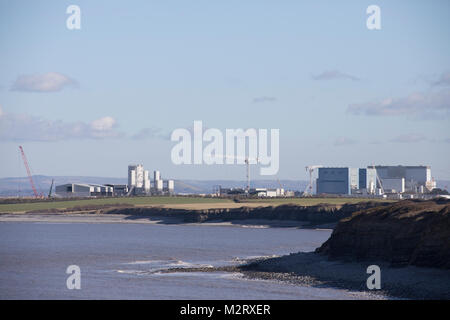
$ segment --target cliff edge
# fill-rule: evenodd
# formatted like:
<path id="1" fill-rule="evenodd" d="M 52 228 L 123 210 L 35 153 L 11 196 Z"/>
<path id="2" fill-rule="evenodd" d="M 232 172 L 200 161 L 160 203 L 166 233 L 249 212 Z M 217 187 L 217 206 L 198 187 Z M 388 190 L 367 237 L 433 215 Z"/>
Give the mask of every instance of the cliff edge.
<path id="1" fill-rule="evenodd" d="M 354 213 L 349 217 L 342 219 L 335 228 L 331 236 L 316 252 L 327 255 L 331 258 L 341 258 L 355 260 L 380 260 L 389 262 L 396 266 L 403 266 L 410 265 L 450 269 L 450 201 L 443 199 L 435 199 L 426 201 L 414 200 L 408 200 L 400 201 L 390 205 L 364 209 Z"/>

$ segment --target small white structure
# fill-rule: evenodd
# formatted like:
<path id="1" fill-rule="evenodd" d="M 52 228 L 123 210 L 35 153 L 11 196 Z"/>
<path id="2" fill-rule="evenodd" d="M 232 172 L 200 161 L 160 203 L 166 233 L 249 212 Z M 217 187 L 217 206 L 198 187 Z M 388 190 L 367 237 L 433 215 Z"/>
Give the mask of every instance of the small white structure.
<path id="1" fill-rule="evenodd" d="M 278 193 L 276 189 L 275 190 L 271 189 L 268 189 L 266 192 L 266 197 L 277 197 Z"/>
<path id="2" fill-rule="evenodd" d="M 253 194 L 255 194 L 259 197 L 276 197 L 280 195 L 282 189 L 280 188 L 276 189 L 258 188 L 254 188 L 256 189 L 252 189 L 249 191 Z M 284 191 L 283 189 L 283 193 L 284 195 Z"/>

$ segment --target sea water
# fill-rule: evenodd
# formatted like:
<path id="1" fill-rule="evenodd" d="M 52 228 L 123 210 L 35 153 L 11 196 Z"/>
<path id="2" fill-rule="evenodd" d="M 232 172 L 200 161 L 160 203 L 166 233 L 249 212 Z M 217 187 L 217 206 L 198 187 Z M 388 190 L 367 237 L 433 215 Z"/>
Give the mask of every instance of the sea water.
<path id="1" fill-rule="evenodd" d="M 164 273 L 158 271 L 170 268 L 235 265 L 250 258 L 282 255 L 300 251 L 312 251 L 330 237 L 331 230 L 313 230 L 294 228 L 273 228 L 209 225 L 181 225 L 117 223 L 56 223 L 2 222 L 0 226 L 0 299 L 7 299 L 354 299 L 365 298 L 362 294 L 334 288 L 308 287 L 276 281 L 247 279 L 241 273 L 215 272 L 186 272 Z M 66 281 L 69 276 L 66 272 L 69 265 L 79 265 L 81 289 L 67 289 Z"/>

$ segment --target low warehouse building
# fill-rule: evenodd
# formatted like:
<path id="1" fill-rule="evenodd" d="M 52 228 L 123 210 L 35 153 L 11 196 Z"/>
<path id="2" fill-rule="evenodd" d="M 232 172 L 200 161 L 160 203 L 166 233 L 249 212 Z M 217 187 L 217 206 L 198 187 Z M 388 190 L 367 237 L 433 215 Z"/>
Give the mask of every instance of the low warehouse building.
<path id="1" fill-rule="evenodd" d="M 108 186 L 100 185 L 88 184 L 74 183 L 68 184 L 59 185 L 55 187 L 55 192 L 57 196 L 66 197 L 81 197 L 102 196 L 113 196 L 113 188 Z"/>

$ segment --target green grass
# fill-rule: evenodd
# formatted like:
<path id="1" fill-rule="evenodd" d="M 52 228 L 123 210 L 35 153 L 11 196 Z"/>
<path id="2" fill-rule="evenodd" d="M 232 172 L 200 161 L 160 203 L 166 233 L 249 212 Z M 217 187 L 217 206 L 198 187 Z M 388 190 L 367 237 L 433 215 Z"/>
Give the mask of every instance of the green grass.
<path id="1" fill-rule="evenodd" d="M 0 213 L 24 212 L 51 209 L 64 209 L 79 206 L 114 204 L 146 205 L 183 204 L 210 203 L 229 203 L 233 200 L 225 199 L 194 197 L 168 197 L 156 196 L 154 197 L 141 197 L 119 198 L 110 198 L 92 199 L 78 200 L 56 201 L 49 201 L 26 203 L 4 204 L 0 204 Z M 329 204 L 341 205 L 347 203 L 356 203 L 364 201 L 389 201 L 391 200 L 379 199 L 357 198 L 300 198 L 272 199 L 269 198 L 265 199 L 251 199 L 243 201 L 243 206 L 247 202 L 252 203 L 259 202 L 272 205 L 291 204 L 310 206 L 324 203 Z"/>
<path id="2" fill-rule="evenodd" d="M 285 199 L 279 198 L 273 199 L 256 199 L 246 200 L 246 202 L 256 202 L 258 201 L 263 202 L 270 203 L 274 205 L 289 204 L 294 204 L 304 206 L 311 206 L 321 204 L 327 204 L 340 205 L 348 203 L 354 203 L 370 201 L 379 201 L 383 202 L 396 201 L 394 200 L 379 199 L 367 198 L 283 198 Z"/>
<path id="3" fill-rule="evenodd" d="M 105 198 L 97 199 L 75 200 L 44 202 L 23 203 L 7 204 L 0 204 L 0 213 L 15 212 L 25 212 L 34 210 L 59 209 L 71 208 L 77 206 L 97 205 L 114 204 L 148 205 L 179 204 L 211 203 L 218 203 L 223 202 L 227 203 L 231 201 L 226 199 L 203 198 L 199 197 L 131 197 L 129 198 Z"/>

